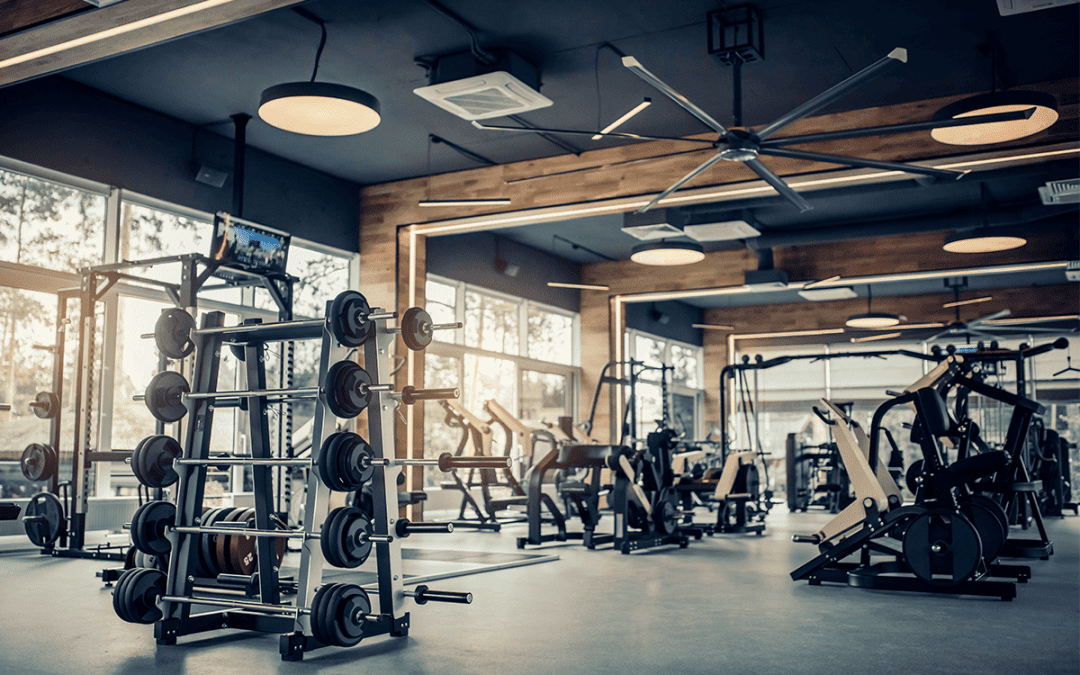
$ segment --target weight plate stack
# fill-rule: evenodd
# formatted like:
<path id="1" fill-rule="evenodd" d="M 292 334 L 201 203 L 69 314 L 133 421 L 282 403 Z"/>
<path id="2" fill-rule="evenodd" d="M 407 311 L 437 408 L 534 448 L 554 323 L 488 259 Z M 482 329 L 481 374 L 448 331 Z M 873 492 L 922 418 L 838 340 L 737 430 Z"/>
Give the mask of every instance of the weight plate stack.
<path id="1" fill-rule="evenodd" d="M 134 450 L 131 460 L 131 467 L 134 474 L 141 483 L 151 488 L 165 488 L 175 483 L 178 479 L 178 475 L 171 462 L 182 454 L 182 448 L 180 443 L 170 436 L 162 435 L 152 435 L 142 440 Z"/>
<path id="2" fill-rule="evenodd" d="M 331 511 L 322 527 L 320 541 L 322 551 L 326 561 L 334 567 L 343 568 L 357 568 L 366 561 L 372 551 L 372 543 L 367 537 L 372 534 L 373 528 L 370 517 L 356 507 L 338 507 Z"/>
<path id="3" fill-rule="evenodd" d="M 370 375 L 358 364 L 352 361 L 344 360 L 333 364 L 328 370 L 323 388 L 326 404 L 337 417 L 347 419 L 355 418 L 370 404 L 371 392 L 366 388 L 373 384 Z"/>
<path id="4" fill-rule="evenodd" d="M 166 574 L 159 569 L 134 568 L 124 572 L 114 586 L 113 595 L 113 608 L 118 617 L 129 623 L 150 624 L 161 618 L 163 614 L 157 604 L 157 598 L 164 593 L 166 582 Z"/>
<path id="5" fill-rule="evenodd" d="M 156 419 L 166 423 L 172 423 L 180 420 L 186 415 L 187 409 L 183 400 L 183 394 L 190 392 L 190 387 L 186 379 L 179 373 L 171 371 L 164 371 L 159 373 L 152 378 L 145 391 L 144 401 L 147 408 Z"/>
<path id="6" fill-rule="evenodd" d="M 139 508 L 132 517 L 131 528 L 131 534 L 132 542 L 138 550 L 151 555 L 163 555 L 171 551 L 171 543 L 165 531 L 175 523 L 176 509 L 172 503 L 164 501 L 150 501 Z"/>
<path id="7" fill-rule="evenodd" d="M 365 297 L 357 291 L 348 290 L 341 293 L 333 300 L 330 310 L 330 326 L 331 332 L 337 342 L 343 346 L 353 348 L 363 345 L 374 332 L 374 322 L 368 319 L 371 309 Z"/>
<path id="8" fill-rule="evenodd" d="M 25 448 L 20 459 L 20 464 L 23 475 L 30 481 L 42 481 L 51 479 L 56 473 L 58 469 L 58 453 L 48 444 L 32 443 Z"/>
<path id="9" fill-rule="evenodd" d="M 344 492 L 358 491 L 372 476 L 376 468 L 370 464 L 374 456 L 374 452 L 369 444 L 360 436 L 351 432 L 339 432 L 330 435 L 321 445 L 318 463 L 323 482 L 332 490 Z"/>
<path id="10" fill-rule="evenodd" d="M 347 647 L 355 646 L 363 639 L 366 621 L 363 617 L 371 613 L 371 605 L 369 596 L 361 587 L 351 584 L 324 584 L 316 594 L 312 603 L 312 611 L 310 620 L 313 637 L 325 645 Z"/>

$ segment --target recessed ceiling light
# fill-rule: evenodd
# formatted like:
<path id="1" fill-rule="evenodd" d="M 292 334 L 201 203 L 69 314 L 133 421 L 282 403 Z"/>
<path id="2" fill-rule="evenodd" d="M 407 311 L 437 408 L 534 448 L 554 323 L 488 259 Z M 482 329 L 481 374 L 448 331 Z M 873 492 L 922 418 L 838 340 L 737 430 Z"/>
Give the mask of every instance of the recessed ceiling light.
<path id="1" fill-rule="evenodd" d="M 640 244 L 633 247 L 632 251 L 631 260 L 640 264 L 658 266 L 673 266 L 690 264 L 702 261 L 705 257 L 703 248 L 699 244 L 688 242 L 680 242 L 661 241 Z"/>

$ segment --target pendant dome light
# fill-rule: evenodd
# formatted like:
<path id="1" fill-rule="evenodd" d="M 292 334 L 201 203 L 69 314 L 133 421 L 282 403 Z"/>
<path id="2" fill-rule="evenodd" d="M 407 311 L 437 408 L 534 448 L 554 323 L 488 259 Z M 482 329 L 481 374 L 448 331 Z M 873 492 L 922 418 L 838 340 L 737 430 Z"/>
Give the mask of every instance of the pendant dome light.
<path id="1" fill-rule="evenodd" d="M 381 121 L 379 100 L 367 92 L 348 86 L 315 81 L 322 53 L 327 37 L 325 23 L 309 11 L 298 7 L 294 11 L 319 25 L 322 32 L 311 80 L 307 82 L 292 82 L 272 86 L 262 92 L 258 111 L 259 117 L 272 126 L 294 133 L 319 136 L 339 136 L 359 134 L 375 128 Z"/>
<path id="2" fill-rule="evenodd" d="M 639 264 L 657 266 L 674 266 L 692 264 L 704 260 L 705 256 L 703 247 L 697 243 L 689 242 L 675 242 L 664 240 L 656 242 L 649 242 L 633 246 L 631 260 Z"/>
<path id="3" fill-rule="evenodd" d="M 941 127 L 931 130 L 931 137 L 941 143 L 956 145 L 980 145 L 1009 142 L 1038 133 L 1052 126 L 1058 120 L 1057 102 L 1053 96 L 1044 92 L 1016 90 L 1006 91 L 997 89 L 999 78 L 997 63 L 997 49 L 993 42 L 995 36 L 991 33 L 991 41 L 979 47 L 980 51 L 991 53 L 991 91 L 955 102 L 939 110 L 932 119 L 936 121 L 1019 111 L 1032 110 L 1032 114 L 1024 119 L 949 127 Z"/>
<path id="4" fill-rule="evenodd" d="M 987 253 L 1008 250 L 1023 246 L 1027 243 L 1027 239 L 1019 229 L 1012 227 L 989 227 L 989 215 L 994 209 L 994 201 L 984 181 L 980 186 L 983 209 L 983 223 L 981 227 L 973 229 L 955 232 L 947 237 L 943 245 L 944 250 L 953 253 Z"/>
<path id="5" fill-rule="evenodd" d="M 868 310 L 866 313 L 856 314 L 849 316 L 845 325 L 852 328 L 884 328 L 898 325 L 903 318 L 894 314 L 875 312 L 872 311 L 872 288 L 868 284 L 867 288 L 868 294 Z"/>

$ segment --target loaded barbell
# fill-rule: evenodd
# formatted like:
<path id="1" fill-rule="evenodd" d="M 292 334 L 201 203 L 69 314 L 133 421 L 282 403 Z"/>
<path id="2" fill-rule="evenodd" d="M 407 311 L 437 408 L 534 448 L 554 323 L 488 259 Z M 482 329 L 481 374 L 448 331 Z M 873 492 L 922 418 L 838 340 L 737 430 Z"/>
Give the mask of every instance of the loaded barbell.
<path id="1" fill-rule="evenodd" d="M 323 387 L 309 387 L 193 393 L 184 375 L 171 371 L 163 371 L 152 378 L 143 395 L 133 395 L 133 400 L 142 400 L 155 418 L 167 423 L 179 421 L 187 414 L 186 400 L 213 399 L 218 407 L 241 407 L 248 397 L 272 398 L 283 401 L 321 396 L 334 414 L 342 418 L 353 418 L 369 406 L 374 393 L 388 392 L 391 398 L 399 400 L 410 406 L 419 401 L 457 398 L 461 394 L 457 388 L 423 389 L 407 386 L 399 393 L 393 391 L 393 386 L 388 384 L 374 384 L 369 374 L 358 364 L 352 361 L 345 360 L 333 364 L 327 373 Z"/>

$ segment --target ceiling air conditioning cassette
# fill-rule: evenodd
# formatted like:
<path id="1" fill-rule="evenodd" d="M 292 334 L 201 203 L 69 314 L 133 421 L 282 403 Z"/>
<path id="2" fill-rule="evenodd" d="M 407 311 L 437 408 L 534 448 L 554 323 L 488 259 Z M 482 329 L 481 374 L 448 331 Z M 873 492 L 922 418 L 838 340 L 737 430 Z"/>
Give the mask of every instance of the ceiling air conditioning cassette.
<path id="1" fill-rule="evenodd" d="M 495 62 L 489 66 L 479 62 L 471 53 L 454 54 L 440 58 L 431 69 L 428 86 L 414 89 L 415 94 L 466 120 L 480 120 L 522 113 L 551 106 L 553 102 L 539 92 L 540 74 L 538 69 L 513 52 L 497 50 Z"/>
<path id="2" fill-rule="evenodd" d="M 1080 202 L 1080 178 L 1075 179 L 1071 179 L 1047 182 L 1046 185 L 1038 188 L 1041 200 L 1044 205 L 1055 205 L 1076 203 Z"/>

